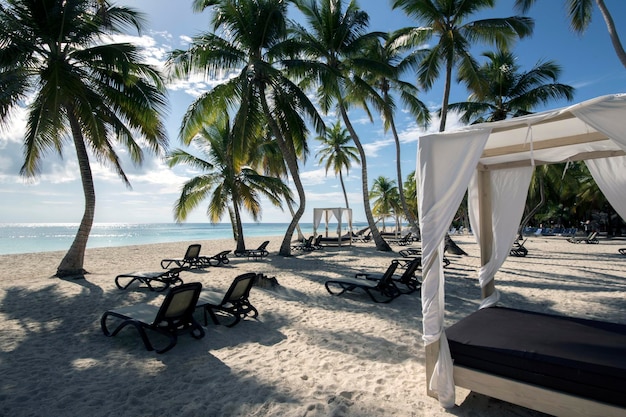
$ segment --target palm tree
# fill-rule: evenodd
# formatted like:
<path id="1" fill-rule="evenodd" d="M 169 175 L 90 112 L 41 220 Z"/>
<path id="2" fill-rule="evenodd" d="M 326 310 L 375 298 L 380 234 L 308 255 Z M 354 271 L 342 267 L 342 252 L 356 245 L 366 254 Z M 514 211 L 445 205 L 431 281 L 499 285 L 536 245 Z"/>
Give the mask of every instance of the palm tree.
<path id="1" fill-rule="evenodd" d="M 115 149 L 116 144 L 125 147 L 134 163 L 140 164 L 145 156 L 135 137 L 140 136 L 155 153 L 168 144 L 162 118 L 166 106 L 165 89 L 159 73 L 151 67 L 140 62 L 141 50 L 130 43 L 107 43 L 102 40 L 104 35 L 121 33 L 128 26 L 140 30 L 143 22 L 141 14 L 129 8 L 110 6 L 107 1 L 79 0 L 54 0 L 40 1 L 6 0 L 0 8 L 0 119 L 6 123 L 10 111 L 25 102 L 29 102 L 25 141 L 25 160 L 20 172 L 27 177 L 37 176 L 43 158 L 48 151 L 55 151 L 61 154 L 67 137 L 71 137 L 76 152 L 85 200 L 85 209 L 75 239 L 57 269 L 56 276 L 79 276 L 87 272 L 83 268 L 85 251 L 95 214 L 95 193 L 90 163 L 90 156 L 111 165 L 126 185 L 130 186 Z"/>
<path id="2" fill-rule="evenodd" d="M 191 140 L 206 156 L 205 160 L 181 149 L 176 149 L 166 157 L 170 167 L 185 164 L 204 173 L 189 180 L 183 185 L 180 196 L 175 205 L 175 219 L 179 222 L 185 220 L 190 212 L 206 199 L 210 199 L 207 209 L 207 215 L 212 223 L 218 223 L 228 211 L 237 245 L 236 250 L 242 252 L 245 248 L 241 218 L 241 211 L 246 210 L 257 221 L 261 213 L 260 195 L 264 196 L 280 208 L 282 196 L 290 196 L 290 191 L 280 178 L 262 175 L 245 163 L 249 160 L 239 158 L 234 153 L 231 126 L 226 114 L 210 126 L 206 126 Z"/>
<path id="3" fill-rule="evenodd" d="M 358 150 L 353 146 L 347 144 L 352 140 L 346 129 L 342 127 L 339 119 L 332 126 L 326 128 L 326 134 L 316 137 L 316 140 L 320 141 L 322 146 L 316 155 L 319 159 L 320 165 L 326 160 L 325 169 L 327 175 L 329 170 L 332 167 L 336 176 L 338 175 L 344 196 L 346 208 L 350 208 L 342 173 L 345 168 L 347 175 L 353 161 L 358 163 L 359 159 L 356 153 Z"/>
<path id="4" fill-rule="evenodd" d="M 390 247 L 380 234 L 373 217 L 369 200 L 366 155 L 358 135 L 348 115 L 348 111 L 352 106 L 359 105 L 371 116 L 367 107 L 367 102 L 377 101 L 377 107 L 382 107 L 382 99 L 363 78 L 363 73 L 380 72 L 393 76 L 393 69 L 367 56 L 366 52 L 372 42 L 377 42 L 385 34 L 374 32 L 366 33 L 369 21 L 367 13 L 359 9 L 354 0 L 349 1 L 344 10 L 341 0 L 293 0 L 294 4 L 303 13 L 309 29 L 297 24 L 294 31 L 301 43 L 299 48 L 307 58 L 315 61 L 315 67 L 307 67 L 309 77 L 303 81 L 305 86 L 313 82 L 317 82 L 317 96 L 323 111 L 327 114 L 333 106 L 338 111 L 358 150 L 360 160 L 364 211 L 377 249 L 383 251 L 391 251 Z"/>
<path id="5" fill-rule="evenodd" d="M 167 63 L 174 77 L 183 78 L 195 73 L 211 77 L 233 72 L 237 75 L 198 98 L 189 108 L 182 122 L 183 137 L 193 137 L 204 124 L 210 124 L 225 109 L 237 109 L 232 128 L 235 142 L 234 152 L 244 153 L 246 145 L 251 143 L 259 125 L 268 125 L 282 153 L 299 196 L 299 206 L 288 227 L 279 251 L 282 256 L 290 256 L 292 235 L 305 209 L 306 198 L 299 174 L 297 150 L 304 147 L 296 141 L 306 140 L 307 130 L 303 117 L 307 117 L 317 132 L 323 132 L 324 124 L 313 104 L 302 90 L 284 74 L 280 59 L 285 53 L 283 47 L 287 40 L 286 20 L 287 4 L 284 0 L 195 0 L 194 5 L 197 11 L 213 5 L 212 31 L 196 36 L 187 50 L 172 51 Z M 223 38 L 216 33 L 223 33 Z"/>
<path id="6" fill-rule="evenodd" d="M 495 52 L 487 52 L 483 54 L 489 60 L 478 69 L 479 80 L 477 85 L 467 85 L 471 92 L 469 101 L 450 104 L 449 109 L 462 112 L 461 120 L 466 123 L 489 122 L 503 120 L 510 116 L 515 117 L 532 113 L 532 109 L 540 104 L 547 104 L 552 100 L 565 99 L 572 101 L 574 88 L 570 86 L 562 84 L 556 82 L 560 73 L 560 67 L 552 61 L 540 62 L 527 72 L 520 72 L 520 67 L 516 63 L 515 56 L 510 52 L 502 50 Z M 464 79 L 462 73 L 459 78 Z"/>
<path id="7" fill-rule="evenodd" d="M 567 13 L 570 20 L 572 29 L 579 34 L 583 34 L 586 30 L 591 22 L 593 9 L 593 4 L 594 0 L 566 0 Z M 619 37 L 611 14 L 605 4 L 604 0 L 595 0 L 596 3 L 605 21 L 610 37 L 613 46 L 617 56 L 624 67 L 626 67 L 626 53 L 622 45 Z M 519 9 L 525 14 L 535 2 L 535 0 L 516 0 L 515 7 Z"/>
<path id="8" fill-rule="evenodd" d="M 417 73 L 419 82 L 427 91 L 431 88 L 435 80 L 439 78 L 441 67 L 445 67 L 445 82 L 439 131 L 445 131 L 453 69 L 455 65 L 471 83 L 478 79 L 477 64 L 469 52 L 473 41 L 494 43 L 500 48 L 508 49 L 509 44 L 516 39 L 531 35 L 535 23 L 531 18 L 516 16 L 478 20 L 466 22 L 468 18 L 482 9 L 495 7 L 495 0 L 393 0 L 392 5 L 394 9 L 400 7 L 409 16 L 421 22 L 424 26 L 401 29 L 399 33 L 403 35 L 396 42 L 409 46 L 422 46 L 433 37 L 438 37 L 438 41 L 419 65 Z"/>
<path id="9" fill-rule="evenodd" d="M 385 218 L 387 217 L 394 216 L 396 220 L 396 227 L 398 227 L 400 218 L 399 214 L 402 212 L 399 196 L 398 188 L 395 181 L 382 176 L 378 176 L 374 181 L 369 194 L 374 201 L 372 208 L 373 212 L 382 218 L 383 226 L 383 231 L 385 228 Z"/>
<path id="10" fill-rule="evenodd" d="M 384 43 L 374 43 L 367 56 L 373 57 L 395 69 L 397 73 L 392 78 L 382 74 L 371 74 L 374 78 L 368 81 L 378 88 L 382 96 L 383 106 L 381 110 L 385 132 L 391 130 L 394 139 L 396 150 L 396 171 L 398 184 L 402 184 L 401 157 L 400 141 L 395 123 L 394 114 L 396 106 L 391 91 L 397 91 L 402 101 L 411 114 L 416 118 L 417 123 L 424 127 L 430 123 L 430 112 L 424 103 L 418 99 L 418 89 L 410 83 L 400 80 L 399 76 L 407 70 L 415 65 L 423 52 L 419 50 L 409 54 L 405 54 L 404 48 L 394 42 L 394 38 L 392 37 Z M 400 201 L 405 217 L 409 222 L 414 230 L 419 230 L 417 223 L 417 218 L 413 216 L 407 205 L 403 187 L 398 187 Z"/>

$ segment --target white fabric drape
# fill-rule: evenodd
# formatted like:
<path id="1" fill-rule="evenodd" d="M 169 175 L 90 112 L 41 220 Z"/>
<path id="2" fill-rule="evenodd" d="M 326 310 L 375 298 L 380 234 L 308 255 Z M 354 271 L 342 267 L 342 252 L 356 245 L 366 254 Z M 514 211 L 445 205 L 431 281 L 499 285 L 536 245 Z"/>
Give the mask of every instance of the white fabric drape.
<path id="1" fill-rule="evenodd" d="M 600 189 L 611 205 L 624 220 L 626 220 L 626 156 L 589 160 L 585 161 L 588 168 L 592 176 Z"/>
<path id="2" fill-rule="evenodd" d="M 445 305 L 443 262 L 443 238 L 462 200 L 466 189 L 490 133 L 490 129 L 480 129 L 446 134 L 432 135 L 421 137 L 417 157 L 417 179 L 420 229 L 422 246 L 423 280 L 421 291 L 423 320 L 423 339 L 426 346 L 443 338 L 440 342 L 439 356 L 430 388 L 437 392 L 440 403 L 444 407 L 449 408 L 454 406 L 454 383 L 452 377 L 452 363 L 443 332 Z M 428 185 L 423 181 L 428 177 Z"/>
<path id="3" fill-rule="evenodd" d="M 507 258 L 513 243 L 521 220 L 533 171 L 533 166 L 498 170 L 489 173 L 491 193 L 491 227 L 492 251 L 490 259 L 479 269 L 479 283 L 482 289 L 494 278 L 495 274 Z M 481 247 L 481 238 L 487 238 L 481 235 L 479 209 L 479 202 L 477 174 L 472 177 L 469 189 L 468 200 L 470 223 L 477 242 Z M 483 300 L 480 308 L 492 306 L 500 299 L 498 290 L 493 295 Z"/>

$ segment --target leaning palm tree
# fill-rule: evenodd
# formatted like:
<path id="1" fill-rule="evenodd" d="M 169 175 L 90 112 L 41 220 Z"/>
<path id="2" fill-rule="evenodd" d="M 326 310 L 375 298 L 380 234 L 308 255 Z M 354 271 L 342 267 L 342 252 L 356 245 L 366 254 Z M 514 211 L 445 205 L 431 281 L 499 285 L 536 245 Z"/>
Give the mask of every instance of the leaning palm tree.
<path id="1" fill-rule="evenodd" d="M 401 157 L 401 150 L 399 136 L 396 128 L 394 116 L 396 108 L 395 100 L 391 93 L 393 91 L 397 92 L 404 105 L 420 126 L 427 127 L 430 121 L 430 113 L 427 107 L 418 97 L 418 89 L 413 85 L 399 78 L 403 73 L 417 64 L 425 50 L 419 50 L 406 54 L 403 46 L 396 44 L 393 35 L 384 43 L 373 43 L 368 55 L 392 67 L 397 72 L 393 77 L 389 77 L 384 74 L 366 74 L 366 78 L 370 75 L 374 78 L 367 80 L 380 91 L 383 103 L 381 112 L 385 131 L 391 130 L 394 139 L 396 151 L 396 171 L 398 184 L 402 184 Z M 398 187 L 399 197 L 405 217 L 409 222 L 413 230 L 418 230 L 417 218 L 409 210 L 405 195 L 402 187 Z"/>
<path id="2" fill-rule="evenodd" d="M 303 14 L 308 27 L 297 25 L 293 29 L 300 43 L 298 46 L 305 56 L 316 64 L 312 67 L 307 67 L 309 78 L 304 80 L 304 85 L 316 83 L 318 100 L 324 112 L 328 113 L 333 108 L 338 111 L 358 150 L 361 166 L 362 189 L 364 212 L 377 249 L 383 251 L 391 251 L 390 247 L 380 234 L 372 213 L 368 193 L 368 184 L 366 154 L 359 137 L 348 115 L 349 108 L 356 106 L 362 107 L 372 119 L 366 103 L 374 103 L 378 108 L 382 107 L 382 99 L 370 85 L 363 78 L 364 74 L 374 72 L 383 73 L 393 76 L 393 69 L 387 65 L 367 56 L 366 52 L 370 44 L 385 36 L 382 32 L 366 32 L 369 22 L 369 17 L 367 13 L 359 9 L 355 1 L 351 0 L 344 8 L 341 0 L 293 0 L 294 3 Z"/>
<path id="3" fill-rule="evenodd" d="M 438 42 L 431 47 L 429 52 L 419 65 L 417 75 L 421 86 L 427 90 L 431 89 L 435 80 L 439 78 L 441 68 L 444 68 L 445 80 L 439 131 L 445 130 L 452 79 L 452 74 L 454 67 L 464 71 L 466 77 L 477 79 L 477 65 L 469 50 L 475 41 L 494 43 L 501 48 L 507 48 L 512 41 L 531 35 L 535 23 L 531 18 L 517 16 L 470 21 L 465 20 L 482 9 L 495 7 L 495 0 L 392 0 L 392 8 L 402 8 L 406 14 L 420 22 L 424 26 L 406 28 L 399 31 L 403 36 L 396 41 L 408 46 L 420 47 L 429 42 L 432 37 L 438 37 Z"/>
<path id="4" fill-rule="evenodd" d="M 288 227 L 279 251 L 282 256 L 290 256 L 292 235 L 305 209 L 306 198 L 299 174 L 297 149 L 302 147 L 292 141 L 304 140 L 308 133 L 303 117 L 308 119 L 317 132 L 323 132 L 324 124 L 313 104 L 302 90 L 285 75 L 280 59 L 285 53 L 283 46 L 287 40 L 286 20 L 287 4 L 284 0 L 195 0 L 194 7 L 198 10 L 213 6 L 212 30 L 193 38 L 189 50 L 177 50 L 170 53 L 167 65 L 174 77 L 185 78 L 192 74 L 199 74 L 208 78 L 221 76 L 233 72 L 234 76 L 201 96 L 190 106 L 182 122 L 183 137 L 193 137 L 203 125 L 212 123 L 224 109 L 236 109 L 233 126 L 233 137 L 236 142 L 235 152 L 244 153 L 260 125 L 266 124 L 270 129 L 283 155 L 299 197 L 299 206 Z"/>
<path id="5" fill-rule="evenodd" d="M 591 23 L 594 1 L 598 7 L 605 21 L 613 47 L 618 58 L 624 67 L 626 67 L 626 52 L 623 47 L 617 32 L 612 16 L 603 0 L 565 0 L 567 9 L 567 13 L 571 23 L 571 27 L 577 34 L 583 34 Z M 524 13 L 529 10 L 536 0 L 516 0 L 515 7 L 519 9 Z"/>
<path id="6" fill-rule="evenodd" d="M 503 50 L 495 52 L 487 52 L 483 54 L 489 60 L 478 69 L 478 81 L 473 85 L 468 82 L 468 88 L 471 92 L 468 101 L 450 104 L 448 109 L 457 111 L 461 113 L 461 121 L 468 123 L 490 122 L 530 114 L 534 108 L 541 104 L 546 104 L 553 100 L 565 99 L 571 101 L 573 97 L 574 87 L 556 82 L 560 73 L 560 67 L 552 61 L 540 62 L 527 72 L 521 72 L 514 55 L 510 52 Z M 464 74 L 460 73 L 460 79 L 464 81 Z"/>
<path id="7" fill-rule="evenodd" d="M 105 35 L 118 34 L 129 27 L 140 30 L 142 26 L 142 15 L 132 9 L 112 6 L 107 1 L 79 0 L 53 0 L 39 1 L 5 0 L 0 7 L 0 120 L 6 123 L 11 110 L 25 102 L 29 102 L 24 148 L 25 160 L 20 173 L 29 177 L 38 175 L 44 155 L 51 150 L 61 154 L 66 141 L 70 137 L 77 156 L 85 201 L 85 209 L 75 239 L 57 269 L 57 276 L 79 276 L 87 272 L 83 269 L 85 250 L 95 216 L 95 192 L 90 162 L 90 156 L 111 165 L 126 185 L 131 186 L 116 152 L 116 144 L 126 148 L 133 162 L 140 165 L 145 154 L 136 140 L 138 135 L 155 153 L 168 144 L 162 119 L 166 105 L 165 88 L 158 71 L 141 62 L 141 50 L 130 43 L 111 43 L 104 40 Z"/>
<path id="8" fill-rule="evenodd" d="M 332 126 L 326 128 L 326 134 L 315 138 L 321 142 L 321 147 L 316 155 L 319 159 L 320 165 L 326 161 L 325 166 L 326 175 L 331 167 L 337 177 L 338 175 L 344 196 L 346 208 L 349 208 L 348 196 L 343 178 L 343 170 L 345 169 L 348 174 L 351 167 L 352 162 L 358 163 L 359 159 L 356 148 L 347 144 L 352 140 L 345 128 L 344 129 L 338 119 Z"/>
<path id="9" fill-rule="evenodd" d="M 207 214 L 212 223 L 217 223 L 228 212 L 233 228 L 233 233 L 237 243 L 236 251 L 243 252 L 245 248 L 241 215 L 242 210 L 248 211 L 255 221 L 259 219 L 261 212 L 260 196 L 264 196 L 276 206 L 281 207 L 282 195 L 290 196 L 290 191 L 280 178 L 260 174 L 245 163 L 247 159 L 235 154 L 231 128 L 228 118 L 225 114 L 222 119 L 218 119 L 210 126 L 206 126 L 191 141 L 204 154 L 205 158 L 198 157 L 187 151 L 180 149 L 173 150 L 166 158 L 170 167 L 182 164 L 187 165 L 203 173 L 185 182 L 181 190 L 181 194 L 175 205 L 174 213 L 176 221 L 184 221 L 190 212 L 201 204 L 205 199 L 209 199 Z"/>

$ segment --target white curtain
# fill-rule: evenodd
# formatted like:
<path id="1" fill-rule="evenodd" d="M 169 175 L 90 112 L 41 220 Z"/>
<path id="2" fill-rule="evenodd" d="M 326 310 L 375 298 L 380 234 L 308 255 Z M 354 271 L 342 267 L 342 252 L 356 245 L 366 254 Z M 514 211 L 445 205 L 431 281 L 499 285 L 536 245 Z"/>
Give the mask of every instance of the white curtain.
<path id="1" fill-rule="evenodd" d="M 482 289 L 494 279 L 495 274 L 507 258 L 515 238 L 521 220 L 534 167 L 524 167 L 498 170 L 489 172 L 491 192 L 491 216 L 492 226 L 491 231 L 493 243 L 491 256 L 488 262 L 479 269 L 479 283 Z M 481 235 L 478 198 L 478 185 L 477 176 L 475 173 L 470 184 L 468 198 L 469 213 L 471 226 L 479 246 L 486 237 Z M 496 304 L 499 299 L 499 293 L 497 289 L 493 294 L 482 301 L 480 308 L 488 307 Z"/>
<path id="2" fill-rule="evenodd" d="M 430 386 L 437 394 L 441 405 L 446 408 L 454 407 L 454 383 L 452 375 L 452 363 L 443 327 L 444 321 L 445 303 L 443 261 L 443 240 L 463 197 L 489 135 L 491 129 L 470 129 L 459 132 L 424 136 L 419 139 L 417 159 L 417 178 L 419 213 L 422 246 L 423 280 L 421 291 L 423 320 L 423 339 L 426 346 L 440 340 L 439 356 Z"/>
<path id="3" fill-rule="evenodd" d="M 611 205 L 624 220 L 626 220 L 626 156 L 590 160 L 584 161 L 598 186 Z"/>

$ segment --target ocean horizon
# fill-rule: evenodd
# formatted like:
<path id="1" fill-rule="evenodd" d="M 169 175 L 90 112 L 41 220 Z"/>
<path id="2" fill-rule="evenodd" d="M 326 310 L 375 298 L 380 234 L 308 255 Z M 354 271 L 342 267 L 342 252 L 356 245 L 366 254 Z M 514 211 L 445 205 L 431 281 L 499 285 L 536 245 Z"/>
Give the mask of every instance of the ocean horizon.
<path id="1" fill-rule="evenodd" d="M 86 248 L 110 247 L 203 240 L 228 239 L 233 237 L 231 223 L 153 223 L 137 224 L 115 223 L 95 223 L 92 228 Z M 65 251 L 69 249 L 78 229 L 78 223 L 0 223 L 0 255 L 57 251 Z M 283 237 L 290 223 L 243 223 L 243 229 L 244 237 L 275 236 Z M 304 235 L 309 237 L 313 232 L 313 223 L 300 223 L 300 227 Z M 364 223 L 354 223 L 353 228 L 363 227 Z M 297 238 L 297 230 L 293 237 Z"/>

